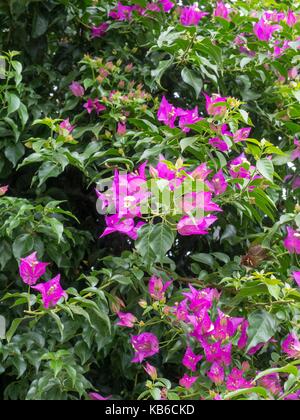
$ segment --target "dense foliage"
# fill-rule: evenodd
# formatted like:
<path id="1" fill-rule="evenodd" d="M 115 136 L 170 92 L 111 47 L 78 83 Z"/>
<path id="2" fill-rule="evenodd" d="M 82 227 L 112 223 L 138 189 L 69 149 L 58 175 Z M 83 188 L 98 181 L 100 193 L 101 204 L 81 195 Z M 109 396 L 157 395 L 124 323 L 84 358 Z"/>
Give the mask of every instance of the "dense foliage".
<path id="1" fill-rule="evenodd" d="M 229 399 L 300 400 L 300 175 L 300 3 L 296 1 L 255 0 L 202 2 L 166 0 L 102 0 L 4 0 L 0 2 L 0 102 L 0 399 L 65 399 Z"/>

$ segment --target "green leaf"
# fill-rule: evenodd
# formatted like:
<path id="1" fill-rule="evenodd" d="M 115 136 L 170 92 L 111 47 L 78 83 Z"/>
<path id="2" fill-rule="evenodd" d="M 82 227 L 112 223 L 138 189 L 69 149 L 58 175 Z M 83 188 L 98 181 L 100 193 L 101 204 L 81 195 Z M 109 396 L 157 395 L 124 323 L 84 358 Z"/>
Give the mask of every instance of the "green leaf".
<path id="1" fill-rule="evenodd" d="M 62 168 L 56 163 L 48 162 L 44 162 L 38 172 L 39 186 L 38 184 L 39 187 L 43 185 L 49 178 L 57 177 L 62 172 Z"/>
<path id="2" fill-rule="evenodd" d="M 257 161 L 257 169 L 260 174 L 265 178 L 270 181 L 273 182 L 274 172 L 274 166 L 271 160 L 267 159 L 261 159 Z"/>
<path id="3" fill-rule="evenodd" d="M 21 104 L 21 102 L 18 96 L 12 93 L 6 92 L 6 100 L 8 104 L 8 109 L 7 114 L 8 116 L 18 110 Z"/>
<path id="4" fill-rule="evenodd" d="M 211 267 L 213 267 L 215 262 L 214 258 L 209 254 L 201 253 L 197 253 L 199 254 L 193 254 L 191 258 L 195 261 L 205 264 Z"/>
<path id="5" fill-rule="evenodd" d="M 58 243 L 60 243 L 62 239 L 64 230 L 64 226 L 60 221 L 55 218 L 51 218 L 49 219 L 48 219 L 53 230 L 57 237 Z"/>
<path id="6" fill-rule="evenodd" d="M 191 70 L 187 68 L 184 68 L 181 73 L 181 76 L 183 81 L 194 89 L 196 96 L 197 100 L 203 88 L 203 83 L 201 78 L 197 77 L 195 73 Z"/>
<path id="7" fill-rule="evenodd" d="M 36 13 L 34 16 L 32 27 L 32 38 L 37 38 L 45 34 L 48 28 L 48 21 L 44 14 Z"/>
<path id="8" fill-rule="evenodd" d="M 261 311 L 257 311 L 251 314 L 248 320 L 250 325 L 249 324 L 248 335 L 249 339 L 248 342 L 247 353 L 251 349 L 259 344 L 266 343 L 273 337 L 277 330 L 277 319 L 271 314 L 263 310 Z"/>
<path id="9" fill-rule="evenodd" d="M 9 329 L 6 334 L 6 338 L 8 343 L 10 343 L 19 326 L 23 320 L 23 318 L 18 318 L 14 319 Z"/>
<path id="10" fill-rule="evenodd" d="M 230 399 L 245 395 L 254 393 L 258 394 L 267 399 L 268 398 L 268 394 L 266 390 L 264 388 L 260 387 L 253 387 L 255 388 L 244 389 L 236 391 L 229 393 L 225 396 L 225 400 L 230 400 Z"/>
<path id="11" fill-rule="evenodd" d="M 161 400 L 161 392 L 159 388 L 154 388 L 150 390 L 150 392 L 154 400 Z"/>
<path id="12" fill-rule="evenodd" d="M 17 260 L 18 259 L 19 259 L 26 256 L 32 252 L 34 247 L 34 239 L 32 235 L 30 234 L 22 234 L 16 238 L 13 244 L 13 254 Z"/>
<path id="13" fill-rule="evenodd" d="M 150 245 L 153 251 L 156 255 L 156 261 L 161 262 L 163 261 L 168 251 L 172 248 L 175 238 L 174 232 L 172 230 L 168 225 L 164 224 L 156 224 L 153 229 L 150 236 Z"/>
<path id="14" fill-rule="evenodd" d="M 255 382 L 264 377 L 275 373 L 287 373 L 292 374 L 296 376 L 298 375 L 298 369 L 297 367 L 290 364 L 280 368 L 275 368 L 266 370 L 258 374 L 254 380 L 254 382 Z"/>

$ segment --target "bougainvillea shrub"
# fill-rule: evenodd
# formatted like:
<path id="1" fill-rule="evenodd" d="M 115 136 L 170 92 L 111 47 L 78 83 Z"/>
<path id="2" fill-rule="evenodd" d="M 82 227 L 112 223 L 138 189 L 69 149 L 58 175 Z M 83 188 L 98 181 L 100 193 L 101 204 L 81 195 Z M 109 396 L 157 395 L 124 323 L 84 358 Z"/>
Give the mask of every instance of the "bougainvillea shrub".
<path id="1" fill-rule="evenodd" d="M 0 399 L 21 400 L 300 400 L 300 55 L 300 2 L 267 0 L 195 2 L 186 0 L 87 1 L 34 0 L 0 3 L 0 104 Z"/>

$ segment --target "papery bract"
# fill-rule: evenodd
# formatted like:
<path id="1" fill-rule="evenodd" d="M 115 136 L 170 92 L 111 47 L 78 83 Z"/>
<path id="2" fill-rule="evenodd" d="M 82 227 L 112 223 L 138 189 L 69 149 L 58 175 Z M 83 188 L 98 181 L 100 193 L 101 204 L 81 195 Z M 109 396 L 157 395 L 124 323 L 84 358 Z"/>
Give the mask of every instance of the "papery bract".
<path id="1" fill-rule="evenodd" d="M 254 32 L 257 37 L 260 41 L 264 41 L 268 42 L 272 39 L 273 33 L 281 29 L 282 29 L 282 27 L 278 25 L 272 25 L 267 22 L 263 19 L 262 19 L 254 25 Z"/>
<path id="2" fill-rule="evenodd" d="M 9 190 L 9 186 L 7 185 L 0 187 L 0 197 L 4 196 L 8 191 Z"/>
<path id="3" fill-rule="evenodd" d="M 25 258 L 21 258 L 21 260 L 19 268 L 20 275 L 24 283 L 25 283 L 31 286 L 36 284 L 39 279 L 46 273 L 46 269 L 49 264 L 38 261 L 37 256 L 37 252 L 34 252 L 34 253 Z"/>
<path id="4" fill-rule="evenodd" d="M 67 299 L 67 295 L 66 293 L 62 288 L 60 282 L 60 275 L 57 275 L 56 277 L 49 281 L 45 283 L 42 283 L 32 287 L 34 289 L 40 292 L 41 293 L 44 306 L 47 309 L 56 306 L 56 305 L 63 297 Z"/>
<path id="5" fill-rule="evenodd" d="M 278 373 L 274 373 L 265 376 L 260 379 L 258 383 L 261 386 L 267 389 L 274 395 L 278 395 L 282 393 L 282 389 L 280 381 L 280 378 Z"/>
<path id="6" fill-rule="evenodd" d="M 85 90 L 83 86 L 80 83 L 73 81 L 71 85 L 69 87 L 74 96 L 79 97 L 80 97 L 84 96 L 85 92 Z"/>
<path id="7" fill-rule="evenodd" d="M 137 319 L 132 313 L 126 313 L 118 312 L 119 322 L 118 320 L 117 325 L 122 327 L 133 328 L 135 323 L 136 323 Z"/>
<path id="8" fill-rule="evenodd" d="M 198 362 L 204 358 L 200 355 L 196 355 L 193 351 L 191 347 L 188 347 L 183 358 L 182 363 L 183 365 L 193 372 L 196 372 Z"/>
<path id="9" fill-rule="evenodd" d="M 217 385 L 221 385 L 224 382 L 225 378 L 225 371 L 223 367 L 223 366 L 216 362 L 214 362 L 210 370 L 207 374 L 207 375 L 211 380 L 211 381 Z"/>
<path id="10" fill-rule="evenodd" d="M 200 377 L 196 376 L 189 376 L 188 374 L 184 374 L 183 378 L 179 381 L 180 386 L 184 387 L 184 388 L 188 389 L 192 388 L 195 383 L 198 379 Z"/>
<path id="11" fill-rule="evenodd" d="M 113 396 L 105 397 L 104 397 L 98 393 L 92 392 L 90 393 L 89 394 L 89 398 L 94 401 L 106 401 L 111 399 L 112 397 Z"/>
<path id="12" fill-rule="evenodd" d="M 300 288 L 300 271 L 297 272 L 294 272 L 292 273 L 295 281 Z"/>
<path id="13" fill-rule="evenodd" d="M 64 131 L 64 130 L 69 134 L 71 134 L 75 128 L 75 126 L 70 123 L 70 119 L 68 118 L 66 119 L 60 123 L 60 129 Z"/>
<path id="14" fill-rule="evenodd" d="M 194 219 L 189 216 L 185 216 L 178 222 L 177 229 L 179 234 L 183 236 L 198 235 L 205 235 L 209 233 L 209 227 L 219 219 L 215 216 L 211 215 L 198 219 Z"/>
<path id="15" fill-rule="evenodd" d="M 291 227 L 287 227 L 287 236 L 284 241 L 284 245 L 287 250 L 292 254 L 300 254 L 300 232 L 296 231 L 292 228 Z"/>
<path id="16" fill-rule="evenodd" d="M 234 368 L 228 377 L 226 385 L 228 391 L 235 391 L 243 389 L 253 388 L 253 384 L 245 379 L 243 375 L 244 375 L 244 372 L 236 368 Z"/>
<path id="17" fill-rule="evenodd" d="M 131 238 L 131 239 L 136 240 L 138 237 L 138 230 L 145 224 L 142 222 L 138 222 L 136 225 L 134 219 L 130 218 L 120 218 L 119 215 L 111 215 L 113 216 L 108 216 L 105 218 L 107 226 L 107 227 L 104 232 L 101 236 L 101 238 L 111 234 L 115 232 L 117 232 L 125 234 Z"/>
<path id="18" fill-rule="evenodd" d="M 216 138 L 212 138 L 209 140 L 209 144 L 216 149 L 222 152 L 227 152 L 231 149 L 230 148 L 226 142 L 222 139 L 218 137 L 214 137 Z"/>
<path id="19" fill-rule="evenodd" d="M 211 97 L 205 94 L 206 101 L 206 105 L 207 113 L 212 116 L 223 116 L 226 112 L 227 108 L 226 104 L 227 102 L 227 98 L 219 96 L 220 95 L 214 95 Z"/>
<path id="20" fill-rule="evenodd" d="M 149 292 L 151 297 L 155 300 L 160 301 L 164 300 L 166 291 L 170 286 L 172 283 L 172 281 L 167 282 L 164 284 L 161 278 L 158 278 L 154 276 L 152 276 L 149 282 Z"/>
<path id="21" fill-rule="evenodd" d="M 107 23 L 103 23 L 98 26 L 93 26 L 91 32 L 92 39 L 93 38 L 99 38 L 103 36 L 104 36 L 107 31 L 109 27 L 109 24 Z"/>
<path id="22" fill-rule="evenodd" d="M 227 190 L 228 184 L 225 178 L 224 174 L 222 170 L 221 170 L 216 174 L 215 174 L 211 181 L 206 181 L 206 185 L 212 190 L 215 195 L 219 195 L 224 193 Z"/>
<path id="23" fill-rule="evenodd" d="M 153 381 L 155 381 L 156 380 L 158 376 L 157 369 L 153 366 L 147 362 L 145 366 L 144 365 L 144 369 L 149 376 L 150 376 Z"/>
<path id="24" fill-rule="evenodd" d="M 296 334 L 294 332 L 290 334 L 289 334 L 287 338 L 283 341 L 282 345 L 282 349 L 284 353 L 286 353 L 289 357 L 293 358 L 298 359 L 300 358 L 300 342 Z"/>
<path id="25" fill-rule="evenodd" d="M 182 25 L 187 26 L 193 26 L 193 25 L 197 26 L 202 18 L 209 14 L 207 13 L 202 11 L 195 5 L 191 6 L 189 6 L 181 8 L 180 20 Z"/>
<path id="26" fill-rule="evenodd" d="M 214 11 L 214 16 L 216 17 L 220 17 L 226 20 L 230 21 L 230 9 L 222 2 L 224 1 L 218 1 L 217 6 Z"/>
<path id="27" fill-rule="evenodd" d="M 251 128 L 241 128 L 243 129 L 239 129 L 235 134 L 234 132 L 233 139 L 235 143 L 236 143 L 244 141 L 248 139 L 251 132 Z"/>
<path id="28" fill-rule="evenodd" d="M 159 342 L 157 338 L 154 334 L 150 333 L 142 333 L 142 334 L 131 337 L 131 343 L 135 351 L 135 355 L 132 361 L 134 363 L 141 363 L 145 359 L 152 356 L 156 355 L 159 351 Z"/>
<path id="29" fill-rule="evenodd" d="M 164 123 L 171 128 L 175 128 L 175 122 L 178 116 L 178 109 L 168 102 L 165 96 L 163 96 L 160 107 L 158 111 L 158 120 Z"/>

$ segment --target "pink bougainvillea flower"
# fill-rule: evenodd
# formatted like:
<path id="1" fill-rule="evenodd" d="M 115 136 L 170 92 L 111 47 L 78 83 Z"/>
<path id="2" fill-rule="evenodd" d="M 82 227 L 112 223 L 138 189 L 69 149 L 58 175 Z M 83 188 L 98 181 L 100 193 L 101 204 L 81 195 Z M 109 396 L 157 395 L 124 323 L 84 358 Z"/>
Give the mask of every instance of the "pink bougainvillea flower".
<path id="1" fill-rule="evenodd" d="M 218 316 L 216 320 L 214 325 L 214 329 L 211 335 L 217 340 L 221 340 L 222 341 L 226 340 L 226 339 L 234 336 L 237 331 L 239 326 L 243 323 L 244 319 L 242 318 L 232 318 L 226 315 L 218 308 L 217 310 L 218 312 Z"/>
<path id="2" fill-rule="evenodd" d="M 239 130 L 233 135 L 233 139 L 235 143 L 241 142 L 246 140 L 248 139 L 251 132 L 251 128 L 243 128 Z"/>
<path id="3" fill-rule="evenodd" d="M 196 376 L 189 376 L 188 374 L 184 374 L 183 378 L 181 378 L 179 382 L 180 386 L 181 386 L 187 389 L 191 389 L 195 383 L 198 379 L 200 377 Z"/>
<path id="4" fill-rule="evenodd" d="M 4 196 L 8 191 L 9 190 L 9 186 L 7 185 L 0 187 L 0 197 Z"/>
<path id="5" fill-rule="evenodd" d="M 150 377 L 153 381 L 157 381 L 156 380 L 158 376 L 157 369 L 149 363 L 147 362 L 145 366 L 144 365 L 144 369 L 146 372 Z"/>
<path id="6" fill-rule="evenodd" d="M 179 221 L 177 225 L 177 229 L 180 235 L 184 236 L 197 235 L 205 235 L 209 233 L 209 227 L 217 221 L 219 219 L 215 216 L 213 215 L 209 215 L 202 218 L 198 219 L 193 218 L 189 216 L 185 216 Z"/>
<path id="7" fill-rule="evenodd" d="M 106 106 L 100 103 L 98 99 L 97 98 L 93 100 L 93 99 L 90 98 L 84 105 L 84 107 L 90 115 L 94 110 L 99 116 L 100 112 L 106 111 Z"/>
<path id="8" fill-rule="evenodd" d="M 65 131 L 69 134 L 71 134 L 75 128 L 75 126 L 71 125 L 70 120 L 68 117 L 67 119 L 66 119 L 60 123 L 60 126 L 59 126 L 61 130 Z"/>
<path id="9" fill-rule="evenodd" d="M 119 135 L 125 135 L 127 131 L 126 123 L 119 122 L 118 124 L 117 133 Z"/>
<path id="10" fill-rule="evenodd" d="M 34 289 L 40 292 L 41 293 L 44 306 L 47 310 L 50 307 L 54 307 L 63 297 L 67 299 L 67 295 L 66 293 L 62 288 L 60 282 L 60 275 L 57 275 L 56 277 L 49 281 L 32 287 Z"/>
<path id="11" fill-rule="evenodd" d="M 151 297 L 155 300 L 160 301 L 164 300 L 166 291 L 170 286 L 172 283 L 172 281 L 166 282 L 164 285 L 162 279 L 154 276 L 152 276 L 149 282 L 149 292 Z"/>
<path id="12" fill-rule="evenodd" d="M 300 390 L 295 393 L 291 394 L 290 394 L 283 399 L 286 400 L 300 400 Z"/>
<path id="13" fill-rule="evenodd" d="M 109 16 L 114 20 L 123 21 L 130 21 L 132 17 L 132 13 L 135 8 L 134 6 L 128 6 L 124 5 L 120 2 L 119 2 L 116 8 L 110 12 Z"/>
<path id="14" fill-rule="evenodd" d="M 134 363 L 141 363 L 145 359 L 149 357 L 153 356 L 159 353 L 159 343 L 158 339 L 154 334 L 150 333 L 143 333 L 136 336 L 132 336 L 131 343 L 135 351 L 135 355 L 132 361 Z"/>
<path id="15" fill-rule="evenodd" d="M 163 155 L 161 155 L 158 163 L 155 169 L 154 168 L 153 174 L 155 174 L 157 178 L 165 179 L 170 181 L 175 179 L 176 177 L 176 172 L 174 169 L 170 169 L 166 163 L 165 164 L 165 159 Z"/>
<path id="16" fill-rule="evenodd" d="M 222 152 L 227 152 L 231 149 L 230 148 L 226 142 L 222 139 L 218 137 L 214 137 L 216 138 L 212 138 L 209 140 L 209 144 L 216 149 Z"/>
<path id="17" fill-rule="evenodd" d="M 190 310 L 194 312 L 203 311 L 201 310 L 205 309 L 207 313 L 208 308 L 209 310 L 213 305 L 214 301 L 218 301 L 220 297 L 220 295 L 216 289 L 211 289 L 207 288 L 207 289 L 198 290 L 195 288 L 190 284 L 189 287 L 190 291 L 188 292 L 183 292 L 183 294 L 188 300 L 190 304 Z"/>
<path id="18" fill-rule="evenodd" d="M 246 347 L 248 340 L 248 334 L 247 334 L 250 323 L 246 320 L 242 323 L 241 330 L 241 334 L 240 338 L 238 342 L 238 346 L 240 349 L 244 349 Z"/>
<path id="19" fill-rule="evenodd" d="M 219 171 L 219 172 L 215 174 L 211 181 L 206 181 L 206 184 L 215 195 L 219 195 L 224 193 L 227 190 L 228 184 L 225 178 L 224 174 L 222 170 Z"/>
<path id="20" fill-rule="evenodd" d="M 290 47 L 289 41 L 286 41 L 276 40 L 274 44 L 274 57 L 277 58 L 281 56 L 285 53 L 285 51 L 289 49 Z M 284 76 L 280 76 L 279 78 L 279 82 L 285 82 Z"/>
<path id="21" fill-rule="evenodd" d="M 202 340 L 201 343 L 204 350 L 207 362 L 212 363 L 216 362 L 220 362 L 222 357 L 222 346 L 220 341 L 212 343 L 207 342 L 206 340 Z"/>
<path id="22" fill-rule="evenodd" d="M 295 26 L 298 21 L 298 18 L 296 14 L 291 10 L 289 10 L 286 17 L 286 21 L 287 25 L 291 27 Z"/>
<path id="23" fill-rule="evenodd" d="M 294 140 L 294 144 L 296 147 L 296 148 L 292 153 L 291 157 L 291 161 L 293 161 L 297 159 L 300 159 L 300 142 L 296 137 Z"/>
<path id="24" fill-rule="evenodd" d="M 191 347 L 188 347 L 183 358 L 182 363 L 183 365 L 193 372 L 196 372 L 198 362 L 203 359 L 203 356 L 199 355 L 196 355 L 193 351 Z"/>
<path id="25" fill-rule="evenodd" d="M 300 358 L 300 342 L 296 334 L 294 332 L 290 334 L 289 334 L 287 338 L 283 341 L 282 345 L 282 349 L 284 353 L 285 353 L 290 357 L 295 359 Z"/>
<path id="26" fill-rule="evenodd" d="M 243 371 L 236 368 L 234 368 L 228 377 L 226 385 L 228 391 L 237 391 L 237 390 L 253 388 L 253 384 L 252 383 L 248 381 L 243 377 L 244 373 Z"/>
<path id="27" fill-rule="evenodd" d="M 89 398 L 94 401 L 104 401 L 109 400 L 113 397 L 112 396 L 106 397 L 104 397 L 98 393 L 92 392 L 93 393 L 89 393 Z"/>
<path id="28" fill-rule="evenodd" d="M 186 299 L 181 302 L 180 303 L 176 302 L 174 308 L 173 307 L 174 312 L 173 312 L 178 321 L 181 321 L 188 322 L 189 318 L 189 314 L 187 302 L 187 299 Z"/>
<path id="29" fill-rule="evenodd" d="M 126 313 L 118 312 L 119 322 L 118 320 L 117 325 L 122 327 L 133 328 L 135 323 L 136 323 L 137 319 L 132 313 Z"/>
<path id="30" fill-rule="evenodd" d="M 198 310 L 195 309 L 196 316 L 193 315 L 189 315 L 188 319 L 190 324 L 193 325 L 194 328 L 191 334 L 191 336 L 196 338 L 200 343 L 203 338 L 203 337 L 210 333 L 214 328 L 214 326 L 206 309 Z M 191 303 L 190 310 L 192 306 L 192 304 Z"/>
<path id="31" fill-rule="evenodd" d="M 260 343 L 250 349 L 247 353 L 248 355 L 252 356 L 259 352 L 266 344 L 269 344 L 267 343 Z"/>
<path id="32" fill-rule="evenodd" d="M 159 2 L 161 5 L 163 9 L 163 11 L 167 13 L 175 7 L 174 3 L 170 0 L 159 0 Z"/>
<path id="33" fill-rule="evenodd" d="M 300 271 L 297 272 L 294 272 L 292 273 L 295 281 L 300 288 Z"/>
<path id="34" fill-rule="evenodd" d="M 210 370 L 207 374 L 207 375 L 215 385 L 219 386 L 220 385 L 224 382 L 225 378 L 225 371 L 223 367 L 223 366 L 216 362 L 214 362 Z"/>
<path id="35" fill-rule="evenodd" d="M 92 38 L 99 38 L 104 36 L 107 31 L 109 27 L 109 24 L 107 23 L 102 23 L 101 25 L 97 26 L 93 26 L 91 30 L 91 34 Z"/>
<path id="36" fill-rule="evenodd" d="M 286 17 L 284 12 L 279 12 L 276 10 L 272 11 L 266 11 L 263 16 L 264 19 L 270 21 L 274 23 L 278 23 L 281 21 L 285 20 Z"/>
<path id="37" fill-rule="evenodd" d="M 47 263 L 39 262 L 37 258 L 37 252 L 34 252 L 34 253 L 25 258 L 21 258 L 21 262 L 19 267 L 20 275 L 24 283 L 30 285 L 30 286 L 35 285 L 40 278 L 41 277 L 46 273 L 46 269 L 49 264 Z"/>
<path id="38" fill-rule="evenodd" d="M 188 175 L 190 175 L 195 179 L 203 181 L 205 181 L 207 178 L 212 172 L 207 166 L 207 163 L 202 163 L 204 164 L 199 165 L 193 172 Z"/>
<path id="39" fill-rule="evenodd" d="M 260 41 L 264 41 L 268 42 L 272 39 L 273 33 L 283 28 L 279 25 L 272 25 L 267 22 L 263 19 L 262 19 L 254 25 L 254 32 L 257 37 Z"/>
<path id="40" fill-rule="evenodd" d="M 193 26 L 193 25 L 197 26 L 202 18 L 209 14 L 207 13 L 202 11 L 195 5 L 191 6 L 189 6 L 181 8 L 180 20 L 182 25 L 187 26 Z"/>
<path id="41" fill-rule="evenodd" d="M 83 97 L 85 93 L 85 89 L 84 88 L 80 83 L 73 81 L 71 85 L 69 87 L 74 96 L 79 97 Z"/>
<path id="42" fill-rule="evenodd" d="M 250 163 L 246 157 L 244 153 L 237 158 L 233 160 L 229 163 L 229 171 L 232 178 L 249 179 L 251 179 L 251 174 L 254 168 Z"/>
<path id="43" fill-rule="evenodd" d="M 292 187 L 294 190 L 300 188 L 300 177 L 297 177 L 293 180 Z"/>
<path id="44" fill-rule="evenodd" d="M 205 94 L 206 102 L 206 109 L 208 114 L 212 116 L 223 116 L 226 112 L 227 108 L 226 104 L 227 102 L 227 98 L 219 96 L 220 95 L 214 95 L 211 97 Z"/>
<path id="45" fill-rule="evenodd" d="M 107 227 L 104 232 L 101 236 L 101 238 L 111 234 L 115 232 L 119 232 L 120 233 L 125 234 L 131 238 L 131 239 L 136 240 L 138 237 L 138 230 L 145 224 L 142 222 L 138 222 L 136 226 L 135 223 L 133 219 L 131 218 L 121 218 L 121 220 L 119 215 L 111 215 L 113 216 L 108 216 L 105 218 L 107 226 Z"/>
<path id="46" fill-rule="evenodd" d="M 204 212 L 222 212 L 222 210 L 219 205 L 218 205 L 212 201 L 212 192 L 192 192 L 194 193 L 189 193 L 183 196 L 181 202 L 177 204 L 178 208 L 185 213 L 191 213 L 194 209 L 201 210 Z"/>
<path id="47" fill-rule="evenodd" d="M 259 380 L 258 384 L 263 387 L 269 390 L 274 396 L 278 395 L 282 393 L 282 389 L 280 381 L 280 378 L 278 373 L 274 373 L 265 376 Z"/>
<path id="48" fill-rule="evenodd" d="M 292 254 L 300 254 L 300 232 L 296 231 L 292 228 L 291 227 L 287 227 L 287 233 L 288 233 L 286 238 L 284 241 L 284 245 L 287 250 Z"/>
<path id="49" fill-rule="evenodd" d="M 178 109 L 168 102 L 165 96 L 163 96 L 160 107 L 158 111 L 158 119 L 161 123 L 162 122 L 171 128 L 175 128 L 175 122 L 178 116 Z"/>
<path id="50" fill-rule="evenodd" d="M 291 68 L 288 72 L 288 77 L 293 80 L 297 78 L 299 74 L 298 72 L 298 68 L 296 67 Z"/>
<path id="51" fill-rule="evenodd" d="M 196 107 L 192 110 L 187 110 L 177 109 L 177 113 L 179 117 L 179 127 L 183 130 L 181 131 L 188 133 L 191 129 L 186 125 L 191 125 L 196 123 L 201 120 L 203 119 L 199 117 L 198 112 L 198 107 Z"/>
<path id="52" fill-rule="evenodd" d="M 217 5 L 214 11 L 214 15 L 215 17 L 219 17 L 224 19 L 228 21 L 230 21 L 230 14 L 231 10 L 222 2 L 224 1 L 218 1 Z"/>

